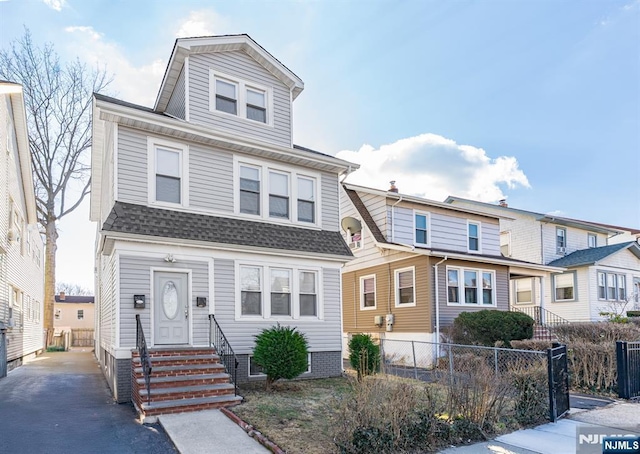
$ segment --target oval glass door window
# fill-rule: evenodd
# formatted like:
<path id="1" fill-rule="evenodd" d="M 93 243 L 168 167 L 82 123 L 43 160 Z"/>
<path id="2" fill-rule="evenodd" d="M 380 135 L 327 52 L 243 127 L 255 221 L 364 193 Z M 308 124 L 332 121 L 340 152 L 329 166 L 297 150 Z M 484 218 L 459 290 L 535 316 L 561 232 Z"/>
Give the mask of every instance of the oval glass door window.
<path id="1" fill-rule="evenodd" d="M 177 289 L 173 281 L 169 281 L 164 285 L 163 292 L 162 301 L 163 309 L 165 316 L 169 319 L 173 319 L 177 316 L 178 310 L 178 294 Z"/>

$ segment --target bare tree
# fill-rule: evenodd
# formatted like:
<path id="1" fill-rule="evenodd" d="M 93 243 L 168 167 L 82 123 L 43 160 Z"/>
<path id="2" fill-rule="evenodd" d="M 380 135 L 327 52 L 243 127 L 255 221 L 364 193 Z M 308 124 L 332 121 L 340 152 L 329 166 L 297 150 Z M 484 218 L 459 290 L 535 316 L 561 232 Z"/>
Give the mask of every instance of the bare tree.
<path id="1" fill-rule="evenodd" d="M 77 208 L 89 192 L 90 183 L 88 151 L 91 145 L 91 117 L 92 93 L 102 91 L 111 81 L 104 68 L 89 69 L 78 59 L 69 63 L 62 64 L 51 42 L 39 47 L 33 43 L 29 30 L 25 28 L 24 35 L 10 44 L 9 48 L 0 50 L 0 78 L 22 84 L 27 114 L 30 150 L 32 158 L 37 207 L 38 220 L 45 238 L 44 327 L 47 331 L 47 346 L 51 343 L 53 335 L 56 255 L 58 234 L 57 221 Z"/>
<path id="2" fill-rule="evenodd" d="M 90 296 L 94 294 L 93 290 L 85 288 L 78 284 L 62 282 L 58 282 L 60 283 L 56 283 L 56 293 L 64 292 L 67 296 Z"/>

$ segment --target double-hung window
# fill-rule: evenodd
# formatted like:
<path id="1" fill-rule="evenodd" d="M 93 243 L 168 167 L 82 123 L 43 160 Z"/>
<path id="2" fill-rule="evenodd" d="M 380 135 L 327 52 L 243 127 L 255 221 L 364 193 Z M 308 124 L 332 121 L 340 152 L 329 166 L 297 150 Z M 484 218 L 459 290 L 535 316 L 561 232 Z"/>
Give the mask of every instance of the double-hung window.
<path id="1" fill-rule="evenodd" d="M 553 277 L 554 291 L 555 301 L 570 301 L 575 299 L 575 275 L 572 271 L 567 273 L 554 275 Z"/>
<path id="2" fill-rule="evenodd" d="M 156 147 L 156 201 L 174 203 L 178 204 L 181 203 L 181 166 L 180 151 L 171 149 L 164 147 Z"/>
<path id="3" fill-rule="evenodd" d="M 360 305 L 362 310 L 369 309 L 376 309 L 376 285 L 375 276 L 365 276 L 360 278 L 360 290 L 361 298 Z"/>
<path id="4" fill-rule="evenodd" d="M 246 114 L 248 119 L 263 123 L 267 122 L 266 98 L 267 100 L 266 92 L 262 90 L 251 88 L 247 88 L 246 93 Z"/>
<path id="5" fill-rule="evenodd" d="M 298 221 L 303 222 L 315 223 L 315 180 L 305 177 L 298 177 L 297 182 L 298 200 L 297 204 L 298 216 Z"/>
<path id="6" fill-rule="evenodd" d="M 468 252 L 480 252 L 480 223 L 468 221 Z"/>
<path id="7" fill-rule="evenodd" d="M 426 213 L 414 212 L 414 245 L 428 245 L 428 241 L 429 237 L 428 235 L 429 215 Z"/>
<path id="8" fill-rule="evenodd" d="M 260 184 L 260 169 L 252 166 L 241 165 L 240 168 L 240 201 L 239 199 L 241 213 L 260 215 Z"/>
<path id="9" fill-rule="evenodd" d="M 396 298 L 396 307 L 415 306 L 416 302 L 415 293 L 415 270 L 413 266 L 409 268 L 395 270 Z"/>
<path id="10" fill-rule="evenodd" d="M 291 316 L 291 270 L 272 268 L 271 273 L 270 290 L 271 288 L 271 316 Z"/>
<path id="11" fill-rule="evenodd" d="M 269 213 L 270 217 L 289 219 L 289 178 L 288 174 L 271 171 L 269 173 Z"/>
<path id="12" fill-rule="evenodd" d="M 602 300 L 617 301 L 625 301 L 627 296 L 626 291 L 626 278 L 624 274 L 615 274 L 615 273 L 599 271 L 598 274 L 598 298 Z"/>
<path id="13" fill-rule="evenodd" d="M 524 279 L 519 279 L 515 280 L 515 286 L 516 304 L 529 304 L 533 302 L 532 281 L 531 277 Z"/>
<path id="14" fill-rule="evenodd" d="M 596 248 L 597 246 L 597 235 L 593 233 L 588 233 L 588 247 L 591 248 Z"/>
<path id="15" fill-rule="evenodd" d="M 318 296 L 317 291 L 317 273 L 312 271 L 299 271 L 299 294 L 300 316 L 318 316 L 317 303 Z"/>
<path id="16" fill-rule="evenodd" d="M 556 249 L 558 254 L 562 254 L 566 253 L 566 229 L 564 228 L 557 227 L 556 230 Z"/>
<path id="17" fill-rule="evenodd" d="M 481 305 L 488 306 L 495 306 L 495 272 L 488 270 L 448 267 L 446 272 L 447 282 L 447 304 L 472 305 L 477 306 Z"/>
<path id="18" fill-rule="evenodd" d="M 262 276 L 262 269 L 259 267 L 241 266 L 240 271 L 241 301 L 241 315 L 245 316 L 258 315 L 256 316 L 262 315 Z"/>
<path id="19" fill-rule="evenodd" d="M 84 311 L 82 310 L 78 310 L 77 313 L 77 319 L 79 320 L 83 320 L 84 318 Z"/>
<path id="20" fill-rule="evenodd" d="M 238 111 L 238 84 L 234 82 L 217 78 L 215 80 L 215 106 L 216 110 L 230 114 L 237 115 Z"/>

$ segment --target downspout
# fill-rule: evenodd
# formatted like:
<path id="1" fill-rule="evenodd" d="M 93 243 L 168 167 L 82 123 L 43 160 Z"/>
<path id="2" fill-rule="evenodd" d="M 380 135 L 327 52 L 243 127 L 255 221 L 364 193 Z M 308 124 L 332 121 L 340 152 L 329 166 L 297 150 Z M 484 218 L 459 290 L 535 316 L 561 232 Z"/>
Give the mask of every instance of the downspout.
<path id="1" fill-rule="evenodd" d="M 349 165 L 347 170 L 342 174 L 343 176 L 341 180 L 340 179 L 340 184 L 342 184 L 349 175 L 354 171 L 351 166 L 352 165 Z"/>
<path id="2" fill-rule="evenodd" d="M 395 232 L 394 223 L 395 225 L 394 219 L 395 221 L 394 212 L 395 206 L 400 203 L 403 199 L 403 195 L 400 195 L 398 201 L 394 203 L 391 207 L 391 242 L 395 242 Z"/>
<path id="3" fill-rule="evenodd" d="M 438 356 L 439 352 L 440 328 L 440 318 L 439 301 L 438 270 L 438 266 L 447 260 L 448 258 L 446 255 L 443 259 L 434 265 L 434 275 L 435 297 L 435 304 L 436 338 L 436 361 Z"/>

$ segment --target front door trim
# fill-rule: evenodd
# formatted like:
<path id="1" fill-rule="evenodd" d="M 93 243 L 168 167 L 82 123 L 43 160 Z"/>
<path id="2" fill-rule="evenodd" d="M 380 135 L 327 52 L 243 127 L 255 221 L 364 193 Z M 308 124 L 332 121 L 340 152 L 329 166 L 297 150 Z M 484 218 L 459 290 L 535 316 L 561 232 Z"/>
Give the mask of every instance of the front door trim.
<path id="1" fill-rule="evenodd" d="M 162 310 L 158 302 L 156 302 L 155 287 L 155 277 L 156 273 L 178 273 L 187 275 L 187 299 L 188 319 L 187 328 L 188 334 L 187 345 L 192 345 L 193 334 L 192 332 L 193 328 L 192 319 L 193 312 L 191 303 L 192 299 L 192 270 L 185 268 L 150 267 L 150 272 L 150 334 L 150 346 L 155 346 L 155 310 Z M 178 311 L 182 311 L 181 307 Z"/>

